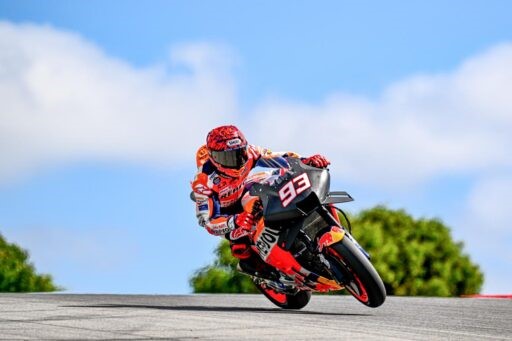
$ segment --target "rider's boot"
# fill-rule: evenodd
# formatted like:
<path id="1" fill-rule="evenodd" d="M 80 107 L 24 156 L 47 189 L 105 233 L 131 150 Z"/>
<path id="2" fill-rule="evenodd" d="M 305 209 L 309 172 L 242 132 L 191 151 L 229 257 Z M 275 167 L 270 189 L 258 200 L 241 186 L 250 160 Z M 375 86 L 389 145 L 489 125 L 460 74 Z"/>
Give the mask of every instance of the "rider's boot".
<path id="1" fill-rule="evenodd" d="M 275 269 L 271 266 L 262 260 L 258 254 L 252 251 L 249 257 L 244 259 L 240 259 L 239 264 L 238 262 L 237 270 L 241 272 L 252 276 L 261 277 L 266 279 L 275 280 L 279 278 L 279 275 Z"/>

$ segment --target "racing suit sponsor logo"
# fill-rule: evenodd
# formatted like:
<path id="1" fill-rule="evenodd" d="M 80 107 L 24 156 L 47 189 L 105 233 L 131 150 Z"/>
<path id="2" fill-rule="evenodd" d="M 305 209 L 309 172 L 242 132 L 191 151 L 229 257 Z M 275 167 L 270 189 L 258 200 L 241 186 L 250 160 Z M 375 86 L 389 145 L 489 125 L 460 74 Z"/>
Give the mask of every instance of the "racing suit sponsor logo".
<path id="1" fill-rule="evenodd" d="M 208 176 L 208 185 L 217 185 L 221 182 L 221 178 L 219 176 L 216 172 L 213 172 L 212 174 Z"/>
<path id="2" fill-rule="evenodd" d="M 259 251 L 259 253 L 263 260 L 267 259 L 269 254 L 273 247 L 277 244 L 279 236 L 279 230 L 274 228 L 268 227 L 264 227 L 264 229 L 256 241 L 256 246 Z"/>
<path id="3" fill-rule="evenodd" d="M 244 184 L 243 182 L 236 186 L 226 188 L 221 190 L 219 194 L 219 198 L 222 199 L 226 198 L 240 191 L 242 188 Z"/>
<path id="4" fill-rule="evenodd" d="M 218 223 L 212 223 L 211 220 L 208 224 L 208 228 L 212 231 L 217 235 L 219 235 L 224 234 L 229 232 L 233 229 L 230 223 L 230 221 L 225 221 Z"/>
<path id="5" fill-rule="evenodd" d="M 206 195 L 196 194 L 196 216 L 198 220 L 199 225 L 204 227 L 208 222 L 209 218 L 209 199 Z"/>

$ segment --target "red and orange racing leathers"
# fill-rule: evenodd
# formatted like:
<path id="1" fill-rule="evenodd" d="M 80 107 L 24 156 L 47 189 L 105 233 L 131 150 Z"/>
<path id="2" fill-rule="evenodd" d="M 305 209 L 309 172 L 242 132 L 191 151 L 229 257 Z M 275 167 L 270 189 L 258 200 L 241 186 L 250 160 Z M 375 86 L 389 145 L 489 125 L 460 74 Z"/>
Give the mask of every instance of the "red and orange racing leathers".
<path id="1" fill-rule="evenodd" d="M 203 226 L 211 234 L 221 236 L 235 229 L 235 215 L 242 212 L 241 198 L 245 189 L 245 181 L 251 170 L 255 167 L 256 163 L 259 159 L 268 159 L 279 156 L 289 156 L 298 157 L 297 154 L 290 152 L 283 153 L 273 152 L 267 149 L 252 145 L 248 145 L 248 159 L 246 164 L 240 171 L 239 177 L 234 178 L 226 175 L 219 171 L 208 158 L 208 152 L 204 144 L 197 152 L 196 157 L 198 171 L 191 185 L 196 199 L 196 214 L 199 225 Z"/>

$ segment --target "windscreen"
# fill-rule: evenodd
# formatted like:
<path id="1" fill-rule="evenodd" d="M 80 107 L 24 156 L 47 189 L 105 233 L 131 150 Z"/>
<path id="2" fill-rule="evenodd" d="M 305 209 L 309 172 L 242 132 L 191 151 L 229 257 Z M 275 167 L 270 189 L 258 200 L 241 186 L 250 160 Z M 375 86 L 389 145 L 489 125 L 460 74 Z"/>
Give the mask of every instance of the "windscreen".
<path id="1" fill-rule="evenodd" d="M 258 160 L 254 168 L 250 172 L 246 181 L 246 186 L 250 185 L 254 183 L 258 183 L 267 185 L 271 185 L 290 168 L 288 161 L 282 157 L 274 157 L 272 158 L 262 158 Z"/>

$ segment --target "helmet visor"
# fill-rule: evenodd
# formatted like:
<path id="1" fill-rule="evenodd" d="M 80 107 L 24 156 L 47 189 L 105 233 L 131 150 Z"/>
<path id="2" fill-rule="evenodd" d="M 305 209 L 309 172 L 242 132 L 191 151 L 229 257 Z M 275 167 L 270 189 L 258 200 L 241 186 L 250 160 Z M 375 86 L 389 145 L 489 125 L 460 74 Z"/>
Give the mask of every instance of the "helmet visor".
<path id="1" fill-rule="evenodd" d="M 210 153 L 213 160 L 223 166 L 227 168 L 239 169 L 246 163 L 248 158 L 247 155 L 247 148 L 245 147 L 224 151 L 216 151 L 212 150 Z"/>

